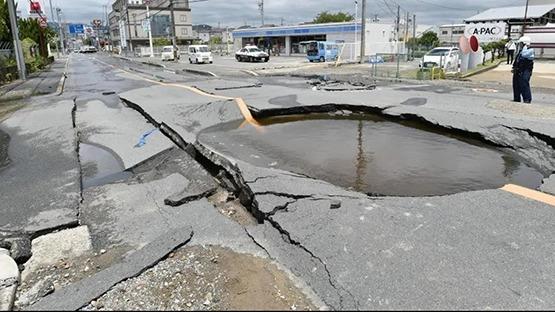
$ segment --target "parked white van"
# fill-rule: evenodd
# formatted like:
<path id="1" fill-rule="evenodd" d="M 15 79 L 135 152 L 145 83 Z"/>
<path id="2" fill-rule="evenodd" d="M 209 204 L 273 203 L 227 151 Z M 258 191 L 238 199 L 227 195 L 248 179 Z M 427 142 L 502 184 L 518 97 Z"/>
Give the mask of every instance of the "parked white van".
<path id="1" fill-rule="evenodd" d="M 164 46 L 162 49 L 161 55 L 162 61 L 171 60 L 171 61 L 175 60 L 174 51 L 174 47 L 172 46 Z M 179 53 L 175 53 L 177 54 L 177 58 L 179 59 Z"/>
<path id="2" fill-rule="evenodd" d="M 204 45 L 191 45 L 188 49 L 188 55 L 190 64 L 194 63 L 198 64 L 199 63 L 208 63 L 212 64 L 213 62 L 213 57 L 210 51 L 209 50 L 208 46 Z"/>

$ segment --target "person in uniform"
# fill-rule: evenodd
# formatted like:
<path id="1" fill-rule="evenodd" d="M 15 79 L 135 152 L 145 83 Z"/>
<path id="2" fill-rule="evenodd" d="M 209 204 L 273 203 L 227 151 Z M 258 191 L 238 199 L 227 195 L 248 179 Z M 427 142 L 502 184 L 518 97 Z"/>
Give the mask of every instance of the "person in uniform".
<path id="1" fill-rule="evenodd" d="M 526 36 L 522 36 L 518 41 L 518 51 L 514 61 L 512 70 L 513 76 L 513 85 L 514 101 L 517 102 L 531 103 L 532 97 L 530 85 L 530 81 L 533 71 L 535 54 L 534 49 L 530 47 L 531 43 L 530 37 Z"/>

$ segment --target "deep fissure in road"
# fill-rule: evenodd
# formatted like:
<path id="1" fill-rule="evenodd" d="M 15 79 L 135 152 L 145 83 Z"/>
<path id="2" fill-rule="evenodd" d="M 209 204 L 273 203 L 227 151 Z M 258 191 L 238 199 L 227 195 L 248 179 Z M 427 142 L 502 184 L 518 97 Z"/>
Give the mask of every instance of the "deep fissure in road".
<path id="1" fill-rule="evenodd" d="M 513 153 L 506 150 L 489 146 L 479 141 L 456 135 L 443 133 L 433 128 L 412 121 L 393 122 L 376 115 L 364 114 L 352 114 L 345 116 L 321 114 L 274 117 L 258 120 L 264 126 L 262 131 L 250 126 L 240 127 L 241 121 L 223 124 L 205 130 L 199 137 L 202 142 L 233 158 L 240 159 L 260 167 L 277 168 L 300 173 L 351 189 L 369 194 L 411 196 L 443 195 L 467 191 L 497 188 L 509 183 L 513 183 L 535 189 L 540 186 L 544 176 Z"/>

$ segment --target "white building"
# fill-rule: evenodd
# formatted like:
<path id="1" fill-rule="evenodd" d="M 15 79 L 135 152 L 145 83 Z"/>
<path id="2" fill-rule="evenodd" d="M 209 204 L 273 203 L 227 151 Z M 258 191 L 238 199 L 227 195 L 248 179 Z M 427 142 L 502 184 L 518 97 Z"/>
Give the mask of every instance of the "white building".
<path id="1" fill-rule="evenodd" d="M 444 25 L 439 26 L 439 30 L 438 37 L 440 41 L 441 45 L 445 46 L 458 45 L 460 36 L 464 35 L 466 24 L 450 24 Z"/>
<path id="2" fill-rule="evenodd" d="M 115 46 L 122 44 L 121 36 L 123 36 L 126 44 L 132 43 L 133 47 L 148 46 L 148 31 L 142 26 L 147 17 L 146 7 L 142 0 L 116 0 L 112 5 L 112 10 L 109 14 L 110 35 Z M 171 24 L 169 4 L 169 0 L 154 0 L 150 2 L 152 38 L 171 38 Z M 174 17 L 176 36 L 179 45 L 191 42 L 193 38 L 191 8 L 190 10 L 188 0 L 182 0 L 180 1 L 174 1 Z"/>
<path id="3" fill-rule="evenodd" d="M 266 49 L 278 50 L 281 55 L 306 55 L 306 47 L 301 44 L 301 42 L 314 40 L 319 41 L 328 41 L 341 43 L 345 43 L 345 50 L 343 55 L 360 56 L 360 42 L 361 22 L 348 22 L 344 23 L 310 24 L 301 25 L 257 28 L 240 29 L 233 31 L 234 45 L 235 51 L 248 44 L 253 44 Z M 393 54 L 397 52 L 395 25 L 378 22 L 366 22 L 366 55 L 373 55 L 377 53 L 389 54 Z M 402 54 L 405 51 L 403 42 L 400 42 L 400 50 Z M 355 46 L 355 41 L 358 42 Z"/>

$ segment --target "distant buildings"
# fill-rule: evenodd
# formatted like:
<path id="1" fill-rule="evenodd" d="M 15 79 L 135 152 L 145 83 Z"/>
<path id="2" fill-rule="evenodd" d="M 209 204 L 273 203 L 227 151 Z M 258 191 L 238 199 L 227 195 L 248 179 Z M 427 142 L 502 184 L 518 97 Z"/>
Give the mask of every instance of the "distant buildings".
<path id="1" fill-rule="evenodd" d="M 233 31 L 234 45 L 235 50 L 236 50 L 248 44 L 253 44 L 267 50 L 271 50 L 277 52 L 281 55 L 306 55 L 306 47 L 303 43 L 309 41 L 329 41 L 341 43 L 345 43 L 343 55 L 353 58 L 360 54 L 360 42 L 361 22 L 346 22 L 344 23 L 308 24 L 289 26 L 284 26 L 240 29 Z M 397 53 L 397 45 L 402 54 L 406 52 L 403 38 L 406 34 L 407 38 L 412 36 L 412 31 L 410 31 L 402 25 L 403 31 L 399 35 L 401 40 L 397 41 L 395 29 L 395 25 L 391 23 L 373 22 L 369 20 L 366 24 L 366 55 L 372 55 L 377 53 L 390 54 Z"/>
<path id="2" fill-rule="evenodd" d="M 464 35 L 466 24 L 448 24 L 439 26 L 439 31 L 438 36 L 441 46 L 451 46 L 459 44 L 459 38 Z"/>
<path id="3" fill-rule="evenodd" d="M 221 43 L 225 44 L 229 42 L 233 42 L 233 38 L 232 34 L 233 28 L 219 28 L 213 27 L 209 25 L 203 24 L 198 25 L 193 25 L 193 34 L 194 38 L 202 43 L 208 43 L 214 38 L 221 38 Z"/>
<path id="4" fill-rule="evenodd" d="M 111 40 L 114 46 L 128 46 L 131 44 L 136 47 L 149 45 L 148 32 L 146 27 L 146 6 L 142 0 L 116 0 L 112 5 L 112 9 L 108 16 Z M 149 6 L 150 10 L 152 35 L 153 39 L 162 38 L 171 39 L 172 32 L 170 15 L 169 0 L 152 0 Z M 182 0 L 178 1 L 173 1 L 174 5 L 174 16 L 177 43 L 181 45 L 191 43 L 194 39 L 192 25 L 192 18 L 191 11 L 188 0 Z"/>

